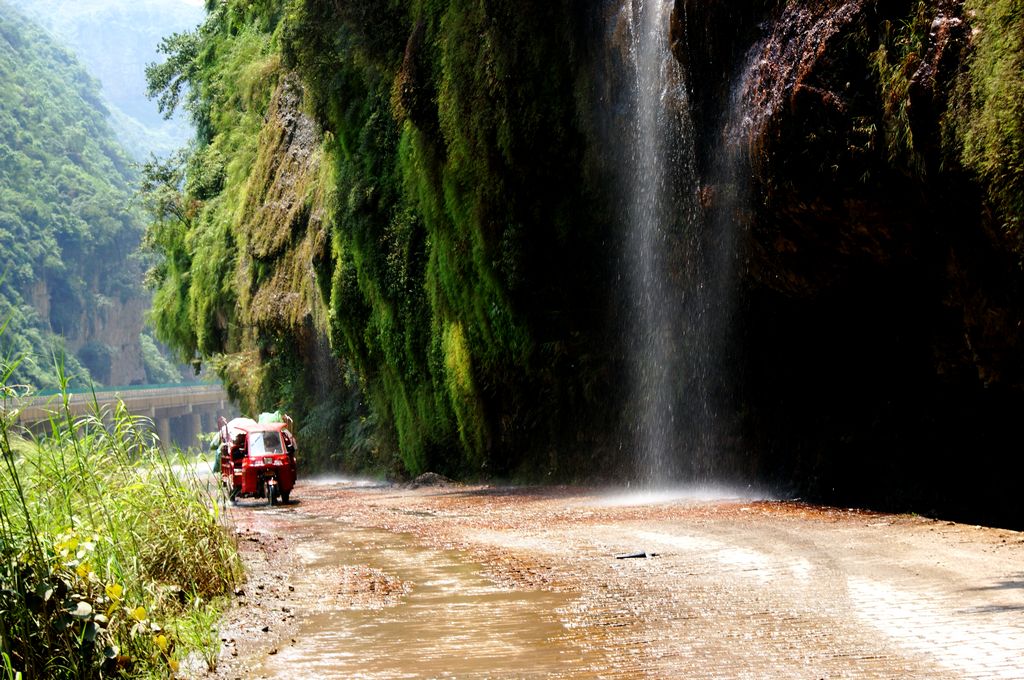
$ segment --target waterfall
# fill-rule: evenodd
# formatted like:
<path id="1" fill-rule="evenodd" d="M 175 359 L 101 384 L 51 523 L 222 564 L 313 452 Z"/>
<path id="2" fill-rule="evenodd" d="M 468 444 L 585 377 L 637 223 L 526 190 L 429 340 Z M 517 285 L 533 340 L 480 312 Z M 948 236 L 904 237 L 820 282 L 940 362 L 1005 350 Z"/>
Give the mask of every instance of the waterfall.
<path id="1" fill-rule="evenodd" d="M 628 35 L 628 40 L 619 39 L 624 83 L 630 98 L 622 107 L 619 150 L 625 236 L 623 270 L 627 298 L 627 351 L 630 357 L 629 414 L 631 444 L 634 448 L 636 476 L 642 485 L 653 488 L 676 482 L 719 482 L 724 434 L 722 409 L 728 390 L 726 351 L 730 345 L 732 269 L 732 210 L 725 190 L 723 204 L 705 211 L 696 198 L 705 193 L 697 176 L 696 150 L 699 137 L 691 119 L 686 75 L 682 66 L 673 55 L 669 43 L 672 0 L 625 0 L 618 10 L 611 36 Z M 728 184 L 732 165 L 715 164 L 713 181 Z"/>
<path id="2" fill-rule="evenodd" d="M 679 281 L 671 277 L 679 237 L 692 227 L 691 211 L 686 209 L 684 196 L 693 184 L 693 132 L 688 111 L 685 83 L 681 69 L 669 50 L 669 0 L 628 0 L 622 9 L 629 34 L 628 53 L 633 101 L 629 109 L 626 191 L 626 276 L 631 312 L 629 348 L 631 363 L 630 395 L 637 474 L 643 484 L 656 486 L 678 476 L 678 432 L 682 423 L 677 421 L 678 353 L 682 295 Z"/>

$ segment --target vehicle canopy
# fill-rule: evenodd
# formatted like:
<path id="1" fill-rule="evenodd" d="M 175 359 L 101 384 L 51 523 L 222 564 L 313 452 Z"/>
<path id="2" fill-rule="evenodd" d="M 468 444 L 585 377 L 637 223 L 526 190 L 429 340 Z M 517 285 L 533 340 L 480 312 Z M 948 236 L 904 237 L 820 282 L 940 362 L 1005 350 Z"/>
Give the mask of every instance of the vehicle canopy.
<path id="1" fill-rule="evenodd" d="M 226 422 L 221 429 L 221 438 L 226 442 L 230 442 L 234 441 L 238 434 L 246 434 L 253 428 L 259 427 L 258 423 L 250 418 L 242 417 L 238 417 Z"/>
<path id="2" fill-rule="evenodd" d="M 236 442 L 240 435 L 248 441 L 248 455 L 253 456 L 284 453 L 288 452 L 286 444 L 294 445 L 294 437 L 288 430 L 288 422 L 277 422 L 259 423 L 249 418 L 239 417 L 227 422 L 222 428 L 221 437 L 225 443 Z"/>

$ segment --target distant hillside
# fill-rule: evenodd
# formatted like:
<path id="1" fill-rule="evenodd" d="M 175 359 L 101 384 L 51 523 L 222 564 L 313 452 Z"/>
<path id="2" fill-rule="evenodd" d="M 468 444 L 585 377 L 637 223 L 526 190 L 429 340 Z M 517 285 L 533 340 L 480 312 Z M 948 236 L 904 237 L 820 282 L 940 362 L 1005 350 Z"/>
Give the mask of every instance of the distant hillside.
<path id="1" fill-rule="evenodd" d="M 201 0 L 7 0 L 11 4 L 36 21 L 72 50 L 88 71 L 100 80 L 102 94 L 111 113 L 115 133 L 133 156 L 142 160 L 152 152 L 162 154 L 183 146 L 191 136 L 191 127 L 181 116 L 167 122 L 161 118 L 154 103 L 146 99 L 145 65 L 159 60 L 155 50 L 161 38 L 175 32 L 193 29 L 203 18 Z"/>
<path id="2" fill-rule="evenodd" d="M 138 214 L 133 204 L 133 173 L 130 161 L 110 129 L 97 84 L 71 55 L 21 14 L 0 0 L 0 260 L 4 269 L 0 283 L 0 323 L 10 320 L 0 340 L 0 358 L 26 357 L 8 381 L 51 387 L 55 377 L 50 357 L 65 338 L 68 372 L 81 379 L 89 376 L 103 384 L 126 384 L 145 380 L 139 336 L 148 299 L 140 287 L 142 266 L 135 254 L 142 234 Z"/>

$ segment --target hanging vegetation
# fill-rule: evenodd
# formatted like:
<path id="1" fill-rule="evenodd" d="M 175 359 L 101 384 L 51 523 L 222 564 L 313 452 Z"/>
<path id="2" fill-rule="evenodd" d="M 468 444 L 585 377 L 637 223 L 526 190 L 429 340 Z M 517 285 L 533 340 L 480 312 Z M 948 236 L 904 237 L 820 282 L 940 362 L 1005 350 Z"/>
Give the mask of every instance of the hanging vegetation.
<path id="1" fill-rule="evenodd" d="M 354 413 L 375 423 L 373 442 L 347 440 L 318 455 L 344 461 L 348 451 L 376 451 L 375 468 L 418 473 L 429 468 L 460 475 L 511 474 L 523 460 L 574 442 L 601 413 L 596 397 L 608 380 L 607 361 L 595 361 L 606 307 L 598 251 L 604 225 L 596 216 L 579 171 L 585 159 L 574 96 L 581 74 L 571 7 L 534 3 L 330 2 L 307 0 L 287 4 L 226 2 L 212 5 L 206 23 L 194 32 L 171 37 L 161 46 L 168 60 L 149 69 L 150 89 L 167 112 L 184 105 L 200 129 L 196 146 L 174 165 L 151 165 L 146 190 L 154 220 L 147 241 L 164 259 L 149 275 L 155 290 L 154 320 L 161 338 L 178 348 L 183 358 L 223 356 L 216 363 L 244 403 L 260 409 L 279 406 L 322 420 L 328 411 Z M 556 469 L 563 461 L 547 457 L 543 465 Z M 327 371 L 303 372 L 318 360 Z"/>

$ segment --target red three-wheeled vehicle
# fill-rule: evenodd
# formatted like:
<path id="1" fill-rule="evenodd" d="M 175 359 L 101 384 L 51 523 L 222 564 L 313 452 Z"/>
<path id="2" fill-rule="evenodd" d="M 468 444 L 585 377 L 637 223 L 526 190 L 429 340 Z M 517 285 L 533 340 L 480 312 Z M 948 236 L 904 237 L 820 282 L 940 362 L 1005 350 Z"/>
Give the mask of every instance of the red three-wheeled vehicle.
<path id="1" fill-rule="evenodd" d="M 220 442 L 219 451 L 219 464 L 222 481 L 232 502 L 243 497 L 268 499 L 271 505 L 281 502 L 288 503 L 296 478 L 296 460 L 297 446 L 294 436 L 290 430 L 292 423 L 290 418 L 286 416 L 276 422 L 258 422 L 248 418 L 235 418 L 229 421 L 220 416 L 218 421 Z"/>

